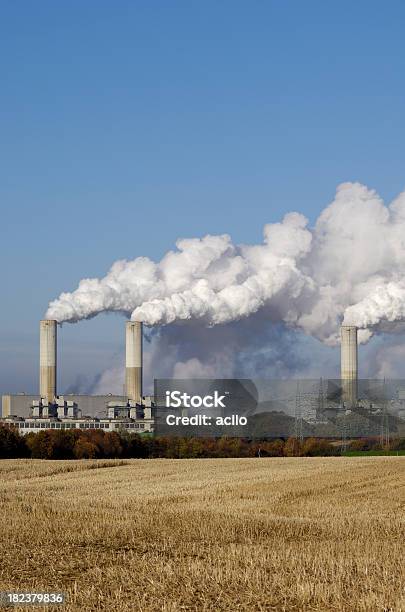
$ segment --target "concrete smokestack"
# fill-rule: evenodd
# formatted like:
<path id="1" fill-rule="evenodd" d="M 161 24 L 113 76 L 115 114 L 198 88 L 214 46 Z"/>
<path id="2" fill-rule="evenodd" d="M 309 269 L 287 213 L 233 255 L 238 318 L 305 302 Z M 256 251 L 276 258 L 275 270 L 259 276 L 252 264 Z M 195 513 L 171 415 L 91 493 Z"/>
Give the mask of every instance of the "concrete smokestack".
<path id="1" fill-rule="evenodd" d="M 56 394 L 56 386 L 57 346 L 57 321 L 53 320 L 42 320 L 40 323 L 40 396 L 50 402 L 54 402 Z"/>
<path id="2" fill-rule="evenodd" d="M 353 326 L 341 326 L 341 372 L 342 394 L 342 399 L 348 407 L 353 406 L 357 403 L 358 383 L 358 355 L 357 332 L 357 327 Z"/>
<path id="3" fill-rule="evenodd" d="M 137 321 L 133 322 L 126 322 L 126 394 L 129 400 L 140 403 L 142 402 L 142 354 L 143 324 Z"/>

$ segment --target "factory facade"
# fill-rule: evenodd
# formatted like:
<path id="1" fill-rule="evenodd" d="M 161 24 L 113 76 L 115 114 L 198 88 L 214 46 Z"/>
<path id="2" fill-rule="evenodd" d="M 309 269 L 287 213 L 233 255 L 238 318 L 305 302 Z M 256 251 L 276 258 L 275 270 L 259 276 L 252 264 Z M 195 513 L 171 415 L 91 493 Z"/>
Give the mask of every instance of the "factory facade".
<path id="1" fill-rule="evenodd" d="M 40 324 L 40 347 L 39 396 L 20 394 L 2 396 L 2 424 L 15 426 L 23 434 L 49 429 L 100 429 L 104 431 L 125 431 L 129 433 L 153 433 L 153 398 L 142 394 L 142 322 L 126 322 L 126 393 L 122 396 L 57 395 L 57 322 L 53 320 L 42 320 Z"/>
<path id="2" fill-rule="evenodd" d="M 2 399 L 2 413 L 1 424 L 18 428 L 22 434 L 50 429 L 99 429 L 105 431 L 124 431 L 128 433 L 154 433 L 160 422 L 160 402 L 165 392 L 156 392 L 157 398 L 143 395 L 142 381 L 143 365 L 142 322 L 127 322 L 125 330 L 125 395 L 57 395 L 57 322 L 52 320 L 40 321 L 40 347 L 39 392 L 37 396 L 24 394 L 4 395 Z M 353 326 L 341 326 L 341 364 L 340 379 L 324 381 L 312 389 L 311 381 L 287 381 L 283 388 L 286 392 L 281 393 L 282 403 L 277 397 L 277 390 L 270 385 L 269 397 L 261 404 L 259 400 L 257 413 L 280 411 L 291 415 L 291 401 L 295 404 L 293 411 L 296 418 L 303 419 L 309 424 L 335 426 L 334 432 L 342 415 L 351 415 L 351 419 L 365 420 L 385 427 L 385 419 L 400 418 L 403 426 L 405 411 L 405 385 L 397 384 L 394 396 L 383 381 L 382 389 L 375 390 L 374 383 L 379 381 L 362 381 L 358 379 L 358 349 L 357 328 Z"/>

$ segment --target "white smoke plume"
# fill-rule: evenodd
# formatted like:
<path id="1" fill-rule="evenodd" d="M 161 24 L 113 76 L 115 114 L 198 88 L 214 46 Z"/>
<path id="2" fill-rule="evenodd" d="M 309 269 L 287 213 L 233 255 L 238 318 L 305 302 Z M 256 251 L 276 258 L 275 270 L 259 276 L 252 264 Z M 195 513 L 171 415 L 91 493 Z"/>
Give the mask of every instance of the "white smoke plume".
<path id="1" fill-rule="evenodd" d="M 264 243 L 257 245 L 234 245 L 228 235 L 177 240 L 177 250 L 168 252 L 157 264 L 145 257 L 115 262 L 105 278 L 82 279 L 76 290 L 70 293 L 63 293 L 49 305 L 46 317 L 63 322 L 75 322 L 108 311 L 115 311 L 151 326 L 194 320 L 210 326 L 238 321 L 262 311 L 271 320 L 302 331 L 332 345 L 338 342 L 340 323 L 360 326 L 359 340 L 367 341 L 375 331 L 395 331 L 405 318 L 405 191 L 387 207 L 374 190 L 358 183 L 344 183 L 338 187 L 335 198 L 323 211 L 312 229 L 302 214 L 295 212 L 287 214 L 281 222 L 264 225 Z"/>

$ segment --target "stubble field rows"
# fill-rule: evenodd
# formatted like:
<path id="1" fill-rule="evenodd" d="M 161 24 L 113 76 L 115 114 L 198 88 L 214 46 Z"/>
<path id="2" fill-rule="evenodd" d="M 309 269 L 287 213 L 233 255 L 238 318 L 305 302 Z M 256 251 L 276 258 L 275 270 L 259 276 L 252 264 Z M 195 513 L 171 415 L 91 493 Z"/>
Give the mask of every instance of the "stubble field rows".
<path id="1" fill-rule="evenodd" d="M 31 591 L 66 591 L 69 601 L 62 609 L 67 612 L 90 610 L 161 612 L 187 611 L 342 610 L 405 610 L 405 457 L 397 457 L 334 458 L 84 461 L 59 461 L 14 460 L 0 462 L 1 534 L 0 590 Z"/>

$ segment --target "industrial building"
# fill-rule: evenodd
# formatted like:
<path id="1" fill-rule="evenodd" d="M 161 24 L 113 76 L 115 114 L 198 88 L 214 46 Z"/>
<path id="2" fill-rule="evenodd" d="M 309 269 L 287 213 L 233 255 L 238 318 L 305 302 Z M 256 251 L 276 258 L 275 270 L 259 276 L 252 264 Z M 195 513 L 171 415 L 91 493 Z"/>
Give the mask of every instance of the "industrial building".
<path id="1" fill-rule="evenodd" d="M 141 322 L 127 322 L 125 329 L 125 395 L 57 395 L 57 322 L 53 320 L 40 321 L 39 396 L 20 394 L 2 396 L 2 424 L 16 426 L 22 434 L 49 429 L 101 429 L 105 431 L 125 430 L 131 433 L 153 433 L 155 428 L 155 403 L 152 397 L 143 395 L 142 381 L 143 353 L 143 331 Z M 262 397 L 257 406 L 257 413 L 273 410 L 295 415 L 297 421 L 305 420 L 309 424 L 320 426 L 327 425 L 323 432 L 331 431 L 347 414 L 352 421 L 380 423 L 382 429 L 389 420 L 390 415 L 401 420 L 402 426 L 405 415 L 405 384 L 401 381 L 391 381 L 391 386 L 384 381 L 358 380 L 358 345 L 357 328 L 353 326 L 342 326 L 340 331 L 341 337 L 341 370 L 339 379 L 321 381 L 284 381 L 282 397 L 277 399 L 273 386 L 268 397 Z"/>
<path id="2" fill-rule="evenodd" d="M 126 382 L 125 395 L 121 396 L 57 395 L 57 322 L 53 320 L 42 320 L 40 324 L 40 343 L 39 396 L 20 394 L 2 396 L 2 423 L 16 426 L 22 434 L 39 431 L 43 429 L 102 429 L 106 431 L 126 430 L 130 433 L 153 433 L 153 402 L 151 397 L 142 395 L 142 322 L 126 322 Z"/>
<path id="3" fill-rule="evenodd" d="M 78 405 L 83 416 L 101 418 L 107 416 L 107 406 L 109 402 L 120 404 L 126 402 L 127 398 L 123 395 L 96 395 L 64 394 L 63 397 L 67 402 L 73 402 Z M 32 413 L 33 403 L 39 400 L 39 395 L 32 395 L 21 393 L 18 394 L 8 395 L 2 395 L 2 417 L 13 415 L 17 415 L 24 418 L 29 418 Z"/>

